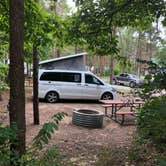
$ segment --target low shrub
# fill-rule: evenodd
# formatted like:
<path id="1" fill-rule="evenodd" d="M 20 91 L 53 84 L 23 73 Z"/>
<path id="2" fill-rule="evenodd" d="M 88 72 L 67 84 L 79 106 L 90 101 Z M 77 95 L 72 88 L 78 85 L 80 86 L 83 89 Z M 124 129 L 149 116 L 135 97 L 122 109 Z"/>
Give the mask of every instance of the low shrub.
<path id="1" fill-rule="evenodd" d="M 146 139 L 150 139 L 156 144 L 160 146 L 165 146 L 166 144 L 166 96 L 159 96 L 161 97 L 157 97 L 153 98 L 147 102 L 139 112 L 137 118 L 137 125 L 139 133 L 141 137 Z"/>

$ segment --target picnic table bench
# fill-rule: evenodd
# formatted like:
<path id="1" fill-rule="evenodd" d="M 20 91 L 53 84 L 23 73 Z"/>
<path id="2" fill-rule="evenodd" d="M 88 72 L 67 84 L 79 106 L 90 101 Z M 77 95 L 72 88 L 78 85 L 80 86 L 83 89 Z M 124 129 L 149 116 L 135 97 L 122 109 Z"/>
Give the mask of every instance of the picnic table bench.
<path id="1" fill-rule="evenodd" d="M 134 113 L 133 108 L 140 108 L 143 103 L 144 103 L 143 101 L 127 100 L 101 100 L 99 101 L 103 103 L 102 107 L 106 108 L 105 109 L 105 116 L 113 118 L 114 118 L 116 122 L 117 120 L 117 115 L 121 115 L 122 118 L 121 119 L 120 124 L 123 124 L 125 120 L 125 115 L 130 115 L 135 116 L 135 111 Z M 131 109 L 128 111 L 118 111 L 122 108 L 124 108 L 124 107 L 128 107 Z M 111 109 L 112 107 L 111 116 L 109 116 L 108 112 L 108 108 L 111 107 Z"/>

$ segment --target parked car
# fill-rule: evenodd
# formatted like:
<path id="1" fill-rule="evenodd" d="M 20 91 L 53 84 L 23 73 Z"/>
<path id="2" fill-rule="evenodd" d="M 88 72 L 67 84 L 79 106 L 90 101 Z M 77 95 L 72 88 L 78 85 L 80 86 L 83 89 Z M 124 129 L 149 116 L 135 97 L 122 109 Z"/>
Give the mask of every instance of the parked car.
<path id="1" fill-rule="evenodd" d="M 60 99 L 85 99 L 98 100 L 102 99 L 102 100 L 106 99 L 106 100 L 110 99 L 114 99 L 116 94 L 116 90 L 112 88 L 112 86 L 106 83 L 92 73 L 88 71 L 79 71 L 59 70 L 40 70 L 39 73 L 39 98 L 42 98 L 47 100 L 45 101 L 52 103 L 56 102 Z"/>
<path id="2" fill-rule="evenodd" d="M 113 82 L 114 84 L 118 84 L 127 85 L 133 88 L 134 87 L 135 87 L 143 83 L 143 79 L 142 81 L 138 76 L 131 74 L 127 73 L 123 73 L 119 75 L 118 75 L 113 78 Z"/>

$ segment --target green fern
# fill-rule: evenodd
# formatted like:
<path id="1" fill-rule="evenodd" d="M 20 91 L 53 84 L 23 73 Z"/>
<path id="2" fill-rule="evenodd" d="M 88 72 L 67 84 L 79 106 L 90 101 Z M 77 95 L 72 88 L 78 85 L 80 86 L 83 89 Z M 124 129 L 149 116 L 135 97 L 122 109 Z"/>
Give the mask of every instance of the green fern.
<path id="1" fill-rule="evenodd" d="M 39 132 L 37 136 L 34 138 L 33 143 L 33 147 L 35 148 L 42 149 L 44 144 L 48 144 L 48 143 L 51 138 L 51 134 L 53 134 L 55 130 L 58 130 L 58 126 L 60 121 L 66 116 L 67 116 L 67 113 L 62 112 L 60 113 L 55 114 L 52 118 L 53 118 L 53 122 L 49 122 L 44 124 L 42 128 Z"/>

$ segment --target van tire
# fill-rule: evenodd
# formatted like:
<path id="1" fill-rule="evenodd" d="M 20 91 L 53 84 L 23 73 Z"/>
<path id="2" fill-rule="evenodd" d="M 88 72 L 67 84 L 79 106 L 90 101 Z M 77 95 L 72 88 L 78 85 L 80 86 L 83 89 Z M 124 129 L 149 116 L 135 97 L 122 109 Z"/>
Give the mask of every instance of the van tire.
<path id="1" fill-rule="evenodd" d="M 51 103 L 55 103 L 59 100 L 59 96 L 57 92 L 53 91 L 49 91 L 51 92 L 48 92 L 45 98 L 47 102 Z"/>
<path id="2" fill-rule="evenodd" d="M 113 99 L 113 95 L 111 93 L 107 92 L 103 94 L 101 98 L 101 100 L 112 100 Z"/>

